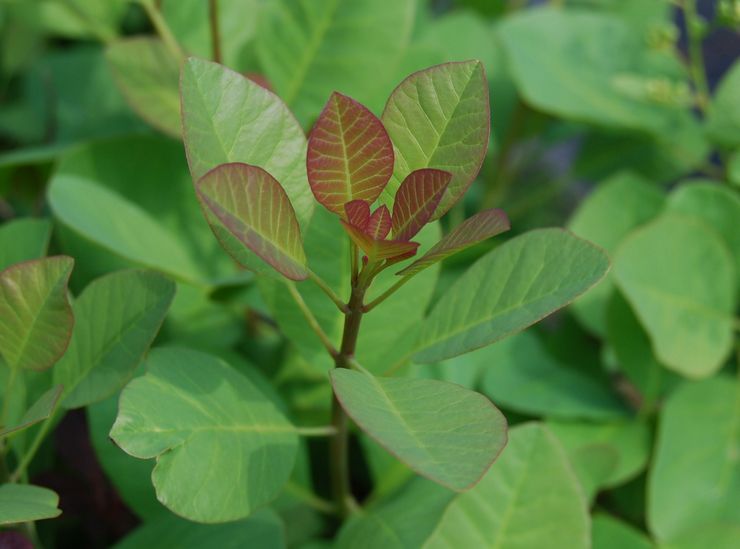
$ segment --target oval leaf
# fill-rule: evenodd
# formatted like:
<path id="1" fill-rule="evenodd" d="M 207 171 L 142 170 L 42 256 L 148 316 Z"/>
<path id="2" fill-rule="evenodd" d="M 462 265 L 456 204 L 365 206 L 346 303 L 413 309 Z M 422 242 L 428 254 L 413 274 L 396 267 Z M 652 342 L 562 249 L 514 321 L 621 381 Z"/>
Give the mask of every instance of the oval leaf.
<path id="1" fill-rule="evenodd" d="M 370 208 L 369 204 L 363 200 L 354 200 L 345 204 L 344 206 L 346 218 L 349 224 L 364 231 L 366 229 L 371 217 Z"/>
<path id="2" fill-rule="evenodd" d="M 56 408 L 63 390 L 63 386 L 59 385 L 50 389 L 46 392 L 27 410 L 16 424 L 2 429 L 0 429 L 0 439 L 10 434 L 20 432 L 50 417 Z"/>
<path id="3" fill-rule="evenodd" d="M 565 231 L 557 229 L 543 229 L 528 232 L 509 241 L 490 252 L 468 269 L 436 305 L 421 327 L 421 335 L 415 360 L 422 362 L 433 362 L 459 355 L 486 345 L 526 328 L 567 304 L 601 280 L 609 270 L 609 259 L 601 249 Z"/>
<path id="4" fill-rule="evenodd" d="M 63 407 L 68 408 L 82 407 L 104 399 L 118 390 L 128 381 L 157 334 L 175 294 L 175 284 L 157 272 L 131 271 L 116 272 L 97 279 L 86 287 L 73 306 L 76 322 L 72 338 L 67 352 L 54 369 L 54 381 L 64 386 Z"/>
<path id="5" fill-rule="evenodd" d="M 450 209 L 466 191 L 479 172 L 487 149 L 490 130 L 490 110 L 487 81 L 481 61 L 472 60 L 439 65 L 414 73 L 403 81 L 390 96 L 381 119 L 394 143 L 396 160 L 393 176 L 386 189 L 385 203 L 391 204 L 394 196 L 401 183 L 412 171 L 422 168 L 438 168 L 452 173 L 452 179 L 432 217 L 437 219 Z"/>
<path id="6" fill-rule="evenodd" d="M 301 280 L 307 278 L 306 259 L 300 229 L 290 200 L 281 185 L 267 172 L 259 167 L 238 163 L 230 163 L 214 168 L 198 181 L 197 187 L 199 195 L 209 209 L 230 233 L 248 248 L 283 275 L 292 280 Z"/>
<path id="7" fill-rule="evenodd" d="M 194 521 L 214 523 L 241 519 L 275 498 L 293 470 L 298 441 L 295 429 L 269 399 L 262 394 L 249 380 L 220 360 L 199 352 L 171 348 L 152 351 L 147 361 L 148 373 L 132 382 L 122 391 L 117 418 L 110 435 L 125 452 L 142 459 L 158 458 L 152 477 L 159 501 L 177 514 Z"/>
<path id="8" fill-rule="evenodd" d="M 51 490 L 37 486 L 21 484 L 1 484 L 0 489 L 0 525 L 20 523 L 58 517 L 62 512 L 58 508 L 59 498 L 57 494 Z"/>
<path id="9" fill-rule="evenodd" d="M 392 229 L 394 238 L 398 240 L 409 240 L 418 233 L 431 218 L 452 178 L 452 174 L 441 170 L 431 169 L 420 169 L 413 172 L 405 178 L 396 194 L 393 209 Z"/>
<path id="10" fill-rule="evenodd" d="M 393 172 L 394 154 L 390 139 L 380 120 L 364 106 L 347 96 L 334 92 L 331 96 L 313 128 L 308 142 L 307 171 L 311 189 L 317 201 L 331 211 L 345 216 L 344 204 L 353 200 L 365 200 L 370 205 L 378 198 Z"/>
<path id="11" fill-rule="evenodd" d="M 510 224 L 507 216 L 501 209 L 491 209 L 479 213 L 466 220 L 447 234 L 420 258 L 396 274 L 407 276 L 415 274 L 440 261 L 456 253 L 487 239 L 510 229 Z"/>
<path id="12" fill-rule="evenodd" d="M 434 380 L 381 378 L 345 369 L 333 369 L 330 374 L 336 396 L 347 413 L 371 437 L 418 473 L 457 491 L 469 489 L 482 477 L 506 444 L 506 419 L 486 397 L 457 385 Z"/>
<path id="13" fill-rule="evenodd" d="M 58 256 L 43 259 L 26 261 L 9 267 L 0 273 L 0 353 L 11 368 L 24 368 L 42 371 L 52 366 L 66 350 L 72 334 L 74 319 L 68 297 L 67 285 L 74 263 L 72 257 Z"/>
<path id="14" fill-rule="evenodd" d="M 379 240 L 385 239 L 391 229 L 392 222 L 390 213 L 385 205 L 382 205 L 376 209 L 370 217 L 367 224 L 366 233 L 373 238 Z"/>

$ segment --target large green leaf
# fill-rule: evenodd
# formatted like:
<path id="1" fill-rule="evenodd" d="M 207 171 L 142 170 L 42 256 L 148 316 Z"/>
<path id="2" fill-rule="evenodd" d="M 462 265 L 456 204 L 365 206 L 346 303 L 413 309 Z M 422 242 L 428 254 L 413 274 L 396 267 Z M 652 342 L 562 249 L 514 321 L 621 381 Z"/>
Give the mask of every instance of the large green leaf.
<path id="1" fill-rule="evenodd" d="M 53 179 L 48 192 L 48 198 L 55 215 L 61 222 L 100 246 L 137 264 L 163 271 L 188 280 L 198 280 L 202 278 L 202 271 L 181 243 L 152 216 L 138 205 L 123 198 L 117 193 L 95 183 L 89 179 L 75 175 L 57 174 Z"/>
<path id="2" fill-rule="evenodd" d="M 132 108 L 146 121 L 154 127 L 167 134 L 177 138 L 181 136 L 180 103 L 178 91 L 179 73 L 179 62 L 160 39 L 149 37 L 136 37 L 113 43 L 106 50 L 106 56 L 112 72 L 122 93 Z"/>
<path id="3" fill-rule="evenodd" d="M 422 547 L 426 549 L 471 547 L 504 547 L 508 549 L 529 549 L 535 547 L 546 547 L 550 549 L 573 549 L 590 547 L 589 517 L 579 484 L 557 439 L 544 427 L 537 424 L 527 424 L 511 430 L 509 443 L 501 456 L 477 486 L 468 492 L 457 496 L 447 508 L 436 529 Z"/>
<path id="4" fill-rule="evenodd" d="M 51 234 L 51 225 L 48 220 L 27 218 L 21 218 L 3 224 L 0 228 L 0 271 L 13 264 L 42 257 L 45 255 Z"/>
<path id="5" fill-rule="evenodd" d="M 353 97 L 377 112 L 395 82 L 388 80 L 395 75 L 394 68 L 400 61 L 411 34 L 416 3 L 412 0 L 377 0 L 371 3 L 348 0 L 331 0 L 320 2 L 309 0 L 279 0 L 274 2 L 260 26 L 257 41 L 259 60 L 269 80 L 277 92 L 291 108 L 305 127 L 310 125 L 331 93 L 336 90 Z"/>
<path id="6" fill-rule="evenodd" d="M 155 350 L 149 355 L 146 375 L 132 381 L 122 392 L 118 416 L 110 435 L 120 447 L 133 456 L 143 459 L 158 458 L 152 477 L 159 501 L 176 513 L 191 520 L 213 523 L 242 519 L 275 498 L 291 473 L 296 456 L 298 438 L 294 428 L 277 408 L 246 378 L 217 358 L 198 352 L 172 348 Z"/>
<path id="7" fill-rule="evenodd" d="M 674 132 L 677 123 L 691 117 L 685 108 L 689 96 L 685 73 L 677 61 L 664 54 L 648 51 L 643 36 L 635 27 L 620 19 L 604 14 L 583 11 L 546 8 L 522 11 L 503 21 L 497 29 L 505 47 L 512 72 L 520 93 L 528 103 L 546 112 L 560 116 L 607 126 L 646 130 L 657 133 Z M 662 85 L 676 94 L 675 102 L 651 96 L 651 90 Z"/>
<path id="8" fill-rule="evenodd" d="M 272 511 L 262 510 L 245 520 L 226 524 L 212 525 L 199 524 L 185 520 L 172 514 L 168 514 L 147 522 L 135 530 L 113 548 L 118 549 L 161 549 L 166 547 L 181 549 L 201 549 L 205 547 L 217 547 L 221 549 L 241 549 L 251 547 L 263 549 L 281 549 L 285 547 L 284 532 L 285 527 L 278 517 Z"/>
<path id="9" fill-rule="evenodd" d="M 601 280 L 609 269 L 609 260 L 602 250 L 565 231 L 554 229 L 543 229 L 529 232 L 509 241 L 486 255 L 469 268 L 447 292 L 424 321 L 415 357 L 418 362 L 433 362 L 458 355 L 482 347 L 525 328 L 567 304 Z"/>
<path id="10" fill-rule="evenodd" d="M 615 256 L 615 279 L 650 336 L 656 355 L 666 366 L 686 376 L 696 378 L 710 375 L 719 369 L 731 350 L 736 277 L 732 258 L 719 235 L 694 218 L 668 214 L 635 231 L 623 242 Z"/>
<path id="11" fill-rule="evenodd" d="M 306 259 L 300 229 L 294 210 L 286 193 L 279 183 L 266 171 L 258 167 L 240 163 L 221 164 L 210 171 L 197 182 L 198 194 L 211 213 L 230 234 L 237 238 L 239 242 L 287 278 L 294 280 L 307 279 Z M 242 254 L 236 253 L 233 258 L 240 259 Z M 214 227 L 217 236 L 223 233 Z M 227 251 L 232 249 L 227 245 Z"/>
<path id="12" fill-rule="evenodd" d="M 240 162 L 263 168 L 282 184 L 300 221 L 303 225 L 310 219 L 314 206 L 314 200 L 307 182 L 305 161 L 306 139 L 302 129 L 284 103 L 272 93 L 245 77 L 220 65 L 191 57 L 182 68 L 181 86 L 184 138 L 192 177 L 195 182 L 210 170 L 223 163 Z"/>
<path id="13" fill-rule="evenodd" d="M 600 513 L 593 516 L 592 525 L 592 545 L 593 549 L 652 549 L 655 547 L 648 538 L 641 532 L 623 522 L 603 513 Z"/>
<path id="14" fill-rule="evenodd" d="M 51 367 L 66 350 L 72 333 L 74 319 L 68 297 L 67 285 L 74 263 L 71 257 L 57 256 L 48 258 L 28 261 L 11 266 L 0 273 L 0 353 L 11 369 L 28 369 L 41 370 Z"/>
<path id="15" fill-rule="evenodd" d="M 695 383 L 688 383 L 671 395 L 664 408 L 659 426 L 655 457 L 649 474 L 647 519 L 651 530 L 660 541 L 670 541 L 681 538 L 695 530 L 712 529 L 712 523 L 734 525 L 737 532 L 740 527 L 740 463 L 737 458 L 737 450 L 740 445 L 740 391 L 736 380 L 724 377 L 718 377 Z M 699 548 L 705 545 L 686 545 Z M 730 543 L 721 547 L 732 547 Z"/>
<path id="16" fill-rule="evenodd" d="M 522 413 L 568 419 L 580 418 L 598 421 L 622 417 L 627 413 L 626 409 L 607 384 L 576 369 L 560 363 L 557 359 L 547 352 L 540 340 L 530 330 L 513 336 L 472 354 L 470 359 L 486 364 L 482 382 L 482 390 L 498 405 Z"/>
<path id="17" fill-rule="evenodd" d="M 453 490 L 468 490 L 484 475 L 506 443 L 506 419 L 484 396 L 453 384 L 432 380 L 381 378 L 345 369 L 333 369 L 330 374 L 336 396 L 347 413 L 360 427 L 385 448 L 417 472 Z"/>
<path id="18" fill-rule="evenodd" d="M 0 525 L 5 525 L 54 518 L 60 515 L 61 511 L 58 507 L 59 498 L 57 494 L 49 489 L 36 486 L 21 484 L 1 484 L 0 489 Z"/>
<path id="19" fill-rule="evenodd" d="M 740 146 L 740 108 L 737 98 L 740 93 L 740 59 L 736 61 L 723 77 L 718 86 L 710 105 L 706 124 L 708 133 L 713 141 L 727 148 L 734 148 Z"/>
<path id="20" fill-rule="evenodd" d="M 382 120 L 393 142 L 395 151 L 395 166 L 393 175 L 384 193 L 384 201 L 391 205 L 401 183 L 412 171 L 422 168 L 434 168 L 450 172 L 453 176 L 435 212 L 433 219 L 440 217 L 454 205 L 466 191 L 478 173 L 487 149 L 490 130 L 490 112 L 487 83 L 482 65 L 478 60 L 443 64 L 412 74 L 398 86 L 388 100 L 382 116 Z"/>
<path id="21" fill-rule="evenodd" d="M 665 195 L 659 188 L 641 177 L 628 173 L 623 173 L 614 176 L 599 184 L 581 203 L 569 221 L 568 228 L 574 233 L 600 246 L 610 254 L 616 251 L 617 246 L 630 231 L 655 217 L 663 207 L 665 200 Z M 613 290 L 613 283 L 608 276 L 602 283 L 574 302 L 571 309 L 585 327 L 602 337 L 606 334 L 606 308 Z"/>
<path id="22" fill-rule="evenodd" d="M 156 272 L 138 271 L 120 271 L 95 280 L 86 288 L 73 305 L 76 321 L 72 339 L 67 352 L 54 369 L 54 381 L 64 386 L 63 407 L 68 408 L 77 408 L 102 400 L 117 391 L 128 381 L 158 332 L 175 294 L 175 284 Z"/>
<path id="23" fill-rule="evenodd" d="M 50 417 L 56 408 L 63 390 L 63 386 L 57 385 L 46 392 L 26 411 L 17 423 L 0 429 L 0 439 L 7 435 L 20 432 Z"/>
<path id="24" fill-rule="evenodd" d="M 667 203 L 667 210 L 695 216 L 701 219 L 717 232 L 723 239 L 735 261 L 736 274 L 740 283 L 740 232 L 737 227 L 740 216 L 740 193 L 718 182 L 703 182 L 699 181 L 682 185 L 672 192 Z"/>

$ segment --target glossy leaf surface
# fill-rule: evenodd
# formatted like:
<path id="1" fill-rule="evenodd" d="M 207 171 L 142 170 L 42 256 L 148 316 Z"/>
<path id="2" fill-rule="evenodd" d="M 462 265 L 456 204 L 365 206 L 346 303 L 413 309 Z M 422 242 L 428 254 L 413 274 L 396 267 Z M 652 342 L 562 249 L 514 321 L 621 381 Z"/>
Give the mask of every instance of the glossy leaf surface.
<path id="1" fill-rule="evenodd" d="M 296 431 L 278 409 L 246 378 L 219 359 L 199 352 L 171 348 L 153 351 L 147 361 L 147 374 L 131 382 L 122 393 L 118 417 L 111 431 L 111 437 L 126 452 L 142 459 L 158 458 L 152 477 L 159 501 L 176 513 L 191 520 L 212 523 L 242 519 L 275 498 L 292 471 L 297 447 Z M 192 483 L 193 477 L 201 479 L 201 483 Z"/>
<path id="2" fill-rule="evenodd" d="M 380 444 L 417 472 L 451 489 L 466 490 L 475 484 L 485 473 L 506 444 L 506 419 L 484 396 L 453 384 L 432 380 L 381 378 L 345 369 L 331 370 L 332 384 L 342 407 L 357 424 Z"/>
<path id="3" fill-rule="evenodd" d="M 13 265 L 0 273 L 0 353 L 11 368 L 43 370 L 52 366 L 66 350 L 72 333 L 74 319 L 68 297 L 67 285 L 74 263 L 71 257 L 57 256 L 38 260 L 33 260 Z"/>
<path id="4" fill-rule="evenodd" d="M 295 280 L 301 280 L 307 278 L 306 261 L 299 224 L 289 198 L 280 184 L 266 171 L 258 167 L 240 163 L 230 163 L 214 168 L 197 182 L 198 194 L 213 214 L 229 232 L 245 246 L 286 277 Z"/>
<path id="5" fill-rule="evenodd" d="M 310 134 L 306 163 L 309 182 L 316 200 L 329 210 L 345 216 L 344 204 L 356 200 L 364 200 L 370 205 L 377 199 L 393 173 L 394 157 L 392 144 L 381 121 L 361 104 L 347 96 L 334 92 L 329 99 Z"/>

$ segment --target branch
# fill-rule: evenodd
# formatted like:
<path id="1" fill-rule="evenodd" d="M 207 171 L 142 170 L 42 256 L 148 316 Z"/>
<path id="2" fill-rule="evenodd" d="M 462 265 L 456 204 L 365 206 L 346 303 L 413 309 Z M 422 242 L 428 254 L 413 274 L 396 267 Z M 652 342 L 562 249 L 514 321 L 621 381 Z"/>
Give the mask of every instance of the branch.
<path id="1" fill-rule="evenodd" d="M 319 338 L 331 356 L 335 359 L 339 354 L 327 335 L 324 331 L 298 291 L 293 282 L 285 281 L 286 284 L 292 297 L 300 309 L 309 325 Z"/>
<path id="2" fill-rule="evenodd" d="M 332 300 L 342 313 L 347 314 L 349 313 L 348 305 L 342 301 L 323 279 L 313 272 L 314 271 L 309 270 L 308 273 L 311 280 L 318 285 L 327 296 Z"/>

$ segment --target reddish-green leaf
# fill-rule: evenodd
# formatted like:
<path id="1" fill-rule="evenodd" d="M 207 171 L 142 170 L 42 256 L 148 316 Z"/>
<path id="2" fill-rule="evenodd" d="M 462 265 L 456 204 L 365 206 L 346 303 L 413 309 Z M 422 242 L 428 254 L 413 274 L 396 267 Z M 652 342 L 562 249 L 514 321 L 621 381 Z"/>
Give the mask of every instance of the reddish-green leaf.
<path id="1" fill-rule="evenodd" d="M 74 264 L 72 257 L 58 256 L 15 264 L 0 272 L 0 353 L 11 368 L 26 368 L 36 370 L 43 370 L 52 366 L 66 350 L 73 330 L 74 318 L 68 298 L 67 284 Z"/>
<path id="2" fill-rule="evenodd" d="M 509 230 L 510 226 L 508 218 L 501 209 L 490 209 L 479 213 L 468 219 L 451 231 L 422 257 L 396 274 L 408 276 L 419 272 L 433 264 L 488 238 Z"/>
<path id="3" fill-rule="evenodd" d="M 386 238 L 390 231 L 392 222 L 390 213 L 385 205 L 382 205 L 374 211 L 369 220 L 365 232 L 371 237 L 377 240 L 381 240 Z"/>
<path id="4" fill-rule="evenodd" d="M 445 171 L 433 169 L 420 169 L 414 171 L 406 177 L 399 188 L 394 201 L 392 226 L 394 238 L 398 240 L 409 240 L 420 231 L 431 218 L 452 178 L 452 174 Z"/>
<path id="5" fill-rule="evenodd" d="M 417 242 L 407 242 L 392 240 L 382 240 L 373 238 L 360 229 L 342 220 L 342 224 L 348 234 L 355 243 L 368 257 L 371 262 L 392 258 L 403 255 L 407 257 L 414 254 L 419 245 Z"/>
<path id="6" fill-rule="evenodd" d="M 240 163 L 231 163 L 217 166 L 198 181 L 198 193 L 205 204 L 229 232 L 245 246 L 286 277 L 295 280 L 301 280 L 307 278 L 306 259 L 299 226 L 291 203 L 283 188 L 268 172 L 258 167 Z"/>
<path id="7" fill-rule="evenodd" d="M 311 132 L 308 144 L 307 169 L 310 185 L 316 199 L 328 209 L 343 216 L 345 212 L 343 205 L 358 198 L 373 204 L 385 187 L 393 172 L 394 155 L 392 143 L 380 120 L 361 104 L 335 91 L 330 98 Z"/>
<path id="8" fill-rule="evenodd" d="M 357 199 L 359 200 L 354 200 L 345 204 L 345 212 L 348 223 L 364 231 L 366 229 L 371 217 L 370 208 L 369 204 L 366 201 Z"/>

